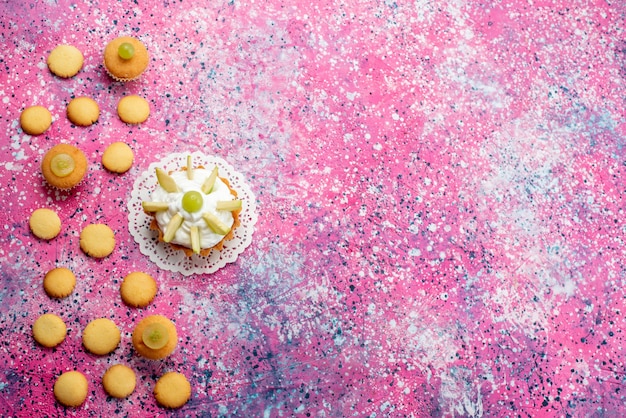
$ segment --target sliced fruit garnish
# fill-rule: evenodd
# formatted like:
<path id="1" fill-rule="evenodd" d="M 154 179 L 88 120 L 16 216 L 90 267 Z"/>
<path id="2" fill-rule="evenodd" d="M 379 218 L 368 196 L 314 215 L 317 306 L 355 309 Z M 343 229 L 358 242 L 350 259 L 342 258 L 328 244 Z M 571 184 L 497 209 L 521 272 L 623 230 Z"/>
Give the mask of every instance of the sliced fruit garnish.
<path id="1" fill-rule="evenodd" d="M 73 158 L 68 154 L 64 153 L 60 153 L 52 158 L 50 164 L 50 168 L 54 175 L 60 177 L 64 177 L 70 175 L 74 171 L 75 167 L 75 162 Z"/>
<path id="2" fill-rule="evenodd" d="M 206 194 L 209 194 L 212 190 L 218 175 L 218 168 L 219 167 L 215 166 L 209 176 L 205 181 L 201 188 L 202 192 Z"/>
<path id="3" fill-rule="evenodd" d="M 177 230 L 179 229 L 183 222 L 183 218 L 181 214 L 177 213 L 169 221 L 164 234 L 163 240 L 169 243 L 173 238 Z"/>
<path id="4" fill-rule="evenodd" d="M 159 323 L 152 323 L 147 325 L 142 334 L 142 340 L 146 346 L 152 349 L 157 350 L 162 348 L 168 343 L 169 339 L 169 334 L 167 328 L 163 324 Z"/>
<path id="5" fill-rule="evenodd" d="M 217 201 L 216 204 L 216 209 L 219 210 L 234 211 L 242 208 L 242 202 L 243 201 L 235 199 L 237 200 L 223 201 Z"/>
<path id="6" fill-rule="evenodd" d="M 174 179 L 170 176 L 163 170 L 160 168 L 156 168 L 156 174 L 159 185 L 167 192 L 172 193 L 179 192 L 180 190 Z"/>
<path id="7" fill-rule="evenodd" d="M 193 180 L 194 171 L 193 168 L 192 163 L 192 159 L 191 155 L 188 155 L 187 158 L 187 177 L 189 180 Z"/>
<path id="8" fill-rule="evenodd" d="M 202 193 L 192 190 L 187 192 L 183 195 L 182 202 L 182 208 L 186 211 L 190 213 L 196 212 L 202 209 L 203 203 Z"/>
<path id="9" fill-rule="evenodd" d="M 190 234 L 192 249 L 194 253 L 200 253 L 201 248 L 200 247 L 200 239 L 199 228 L 196 226 L 191 226 L 190 230 Z"/>
<path id="10" fill-rule="evenodd" d="M 167 202 L 160 202 L 142 201 L 142 207 L 144 211 L 149 212 L 155 212 L 167 210 L 169 207 L 169 203 Z"/>
<path id="11" fill-rule="evenodd" d="M 221 221 L 218 217 L 211 213 L 207 212 L 202 215 L 203 218 L 209 227 L 216 233 L 222 235 L 226 235 L 231 229 Z"/>

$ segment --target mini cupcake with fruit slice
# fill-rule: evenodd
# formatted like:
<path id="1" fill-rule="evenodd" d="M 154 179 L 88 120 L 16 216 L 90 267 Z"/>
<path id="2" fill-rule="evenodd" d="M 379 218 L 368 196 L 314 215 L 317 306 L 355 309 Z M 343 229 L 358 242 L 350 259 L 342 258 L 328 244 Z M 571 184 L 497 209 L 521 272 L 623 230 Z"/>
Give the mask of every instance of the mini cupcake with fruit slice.
<path id="1" fill-rule="evenodd" d="M 144 44 L 136 38 L 127 36 L 123 36 L 114 39 L 107 44 L 104 51 L 104 65 L 107 72 L 115 80 L 124 82 L 135 80 L 144 72 L 149 63 L 149 54 Z"/>
<path id="2" fill-rule="evenodd" d="M 233 231 L 240 225 L 239 214 L 242 208 L 242 202 L 237 197 L 237 192 L 231 188 L 228 179 L 221 177 L 217 166 L 211 168 L 193 167 L 192 156 L 187 156 L 187 166 L 180 170 L 169 173 L 157 166 L 155 173 L 158 183 L 157 188 L 150 194 L 150 200 L 142 201 L 142 207 L 145 212 L 155 216 L 150 227 L 159 231 L 159 239 L 186 253 L 187 257 L 196 254 L 207 257 L 213 250 L 221 250 L 225 242 L 233 238 Z"/>
<path id="3" fill-rule="evenodd" d="M 53 147 L 45 154 L 41 164 L 42 175 L 49 185 L 59 189 L 69 190 L 78 185 L 82 180 L 86 173 L 88 166 L 87 158 L 83 152 L 78 148 L 69 144 L 58 144 Z"/>
<path id="4" fill-rule="evenodd" d="M 176 328 L 173 322 L 163 315 L 149 315 L 140 321 L 136 326 L 132 335 L 132 342 L 135 349 L 140 356 L 153 360 L 157 360 L 162 359 L 170 355 L 176 348 L 178 341 L 178 337 Z"/>

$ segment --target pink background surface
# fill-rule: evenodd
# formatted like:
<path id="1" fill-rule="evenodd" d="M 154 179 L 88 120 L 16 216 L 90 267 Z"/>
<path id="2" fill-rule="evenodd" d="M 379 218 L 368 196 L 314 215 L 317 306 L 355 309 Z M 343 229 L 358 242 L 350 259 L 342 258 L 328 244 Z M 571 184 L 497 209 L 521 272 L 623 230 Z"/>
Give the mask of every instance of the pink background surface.
<path id="1" fill-rule="evenodd" d="M 0 195 L 4 210 L 0 254 L 0 409 L 5 416 L 490 416 L 625 416 L 624 394 L 626 143 L 625 105 L 626 45 L 624 2 L 614 1 L 327 1 L 177 1 L 149 2 L 61 1 L 0 2 L 0 101 Z M 199 150 L 222 157 L 244 174 L 257 197 L 259 219 L 251 246 L 232 264 L 211 275 L 185 276 L 162 271 L 141 254 L 128 231 L 126 203 L 136 176 L 167 153 Z M 45 151 L 59 141 L 81 146 L 90 161 L 87 180 L 70 193 L 51 190 L 43 181 L 38 167 Z M 143 40 L 152 55 L 149 68 L 139 82 L 113 83 L 100 64 L 106 41 L 127 33 Z M 134 324 L 151 312 L 173 318 L 181 336 L 177 351 L 163 362 L 140 360 L 129 342 Z M 103 316 L 113 319 L 122 331 L 122 342 L 114 353 L 98 358 L 81 347 L 81 331 L 90 320 Z M 182 409 L 170 412 L 157 406 L 151 393 L 156 379 L 167 370 L 183 372 L 192 384 L 192 398 Z M 135 269 L 154 275 L 160 285 L 156 300 L 146 309 L 128 309 L 119 298 L 120 279 Z M 84 406 L 67 410 L 54 401 L 52 385 L 59 373 L 74 369 L 84 372 L 91 389 Z M 77 239 L 82 226 L 103 221 L 114 229 L 118 245 L 112 255 L 99 261 L 83 255 Z M 55 78 L 46 67 L 46 55 L 59 43 L 75 44 L 85 55 L 84 69 L 72 79 Z M 129 364 L 137 372 L 137 389 L 127 400 L 108 399 L 99 381 L 106 368 L 115 363 Z M 59 314 L 70 328 L 66 340 L 55 349 L 42 349 L 31 337 L 31 323 L 45 311 Z M 64 224 L 60 235 L 48 243 L 29 233 L 28 216 L 38 206 L 56 209 Z M 117 176 L 102 169 L 99 159 L 108 143 L 121 140 L 132 146 L 136 159 L 131 171 Z M 42 289 L 43 274 L 56 266 L 70 267 L 79 279 L 73 295 L 52 301 Z M 82 95 L 93 97 L 101 107 L 100 121 L 88 128 L 71 126 L 64 113 L 69 99 Z M 130 127 L 117 119 L 116 102 L 127 94 L 139 94 L 151 102 L 152 114 L 144 124 Z M 55 121 L 43 136 L 24 135 L 18 121 L 22 108 L 37 104 L 49 107 Z"/>

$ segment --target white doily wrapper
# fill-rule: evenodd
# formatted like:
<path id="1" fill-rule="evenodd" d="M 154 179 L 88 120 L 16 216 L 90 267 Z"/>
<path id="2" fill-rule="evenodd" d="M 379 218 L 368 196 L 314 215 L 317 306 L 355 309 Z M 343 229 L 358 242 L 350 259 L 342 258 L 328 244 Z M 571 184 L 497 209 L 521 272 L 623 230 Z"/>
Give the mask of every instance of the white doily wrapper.
<path id="1" fill-rule="evenodd" d="M 201 274 L 213 273 L 226 265 L 235 261 L 238 257 L 251 243 L 255 225 L 258 219 L 255 197 L 243 176 L 224 160 L 218 157 L 203 154 L 199 152 L 189 153 L 176 153 L 150 165 L 147 171 L 142 172 L 139 177 L 135 180 L 128 205 L 129 231 L 139 245 L 140 251 L 161 268 L 169 271 L 181 273 L 186 276 Z M 239 215 L 240 225 L 233 230 L 233 239 L 225 241 L 222 250 L 212 250 L 208 256 L 195 255 L 187 256 L 184 251 L 175 249 L 169 244 L 158 239 L 158 232 L 150 228 L 153 217 L 143 211 L 142 201 L 150 201 L 151 194 L 156 188 L 158 184 L 155 171 L 158 166 L 167 172 L 179 170 L 187 165 L 187 155 L 192 155 L 192 162 L 195 167 L 200 166 L 210 169 L 217 164 L 220 177 L 226 178 L 242 202 L 242 209 Z"/>

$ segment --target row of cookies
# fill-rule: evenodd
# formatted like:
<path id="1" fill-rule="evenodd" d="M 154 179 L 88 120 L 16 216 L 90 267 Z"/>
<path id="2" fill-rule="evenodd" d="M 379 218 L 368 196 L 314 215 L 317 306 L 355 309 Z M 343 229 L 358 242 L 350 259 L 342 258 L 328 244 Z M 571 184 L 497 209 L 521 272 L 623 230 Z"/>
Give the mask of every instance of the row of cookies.
<path id="1" fill-rule="evenodd" d="M 115 238 L 114 233 L 110 227 L 105 224 L 96 223 L 90 224 L 83 228 L 80 234 L 80 247 L 86 254 L 96 258 L 102 258 L 106 257 L 112 253 L 115 247 Z M 32 212 L 29 219 L 29 226 L 32 233 L 37 237 L 44 240 L 49 240 L 53 239 L 60 233 L 62 226 L 61 220 L 58 215 L 54 210 L 47 208 L 39 208 Z"/>
<path id="2" fill-rule="evenodd" d="M 149 305 L 157 294 L 158 287 L 155 280 L 149 275 L 143 272 L 136 271 L 128 274 L 124 278 L 120 286 L 120 295 L 123 302 L 130 307 L 139 308 L 143 308 Z M 57 267 L 48 271 L 45 275 L 43 281 L 43 287 L 47 295 L 52 298 L 64 298 L 68 296 L 73 292 L 77 282 L 75 274 L 69 269 L 65 267 Z"/>
<path id="3" fill-rule="evenodd" d="M 176 408 L 184 405 L 183 399 L 188 398 L 191 389 L 188 380 L 179 372 L 166 372 L 157 381 L 153 391 L 158 403 L 169 408 Z M 53 391 L 56 399 L 67 406 L 80 406 L 85 400 L 88 393 L 89 383 L 84 374 L 78 371 L 68 371 L 59 376 L 55 382 Z M 134 371 L 130 368 L 119 363 L 108 368 L 102 378 L 103 387 L 110 396 L 118 398 L 124 398 L 128 396 L 134 391 L 136 384 L 136 377 Z"/>
<path id="4" fill-rule="evenodd" d="M 66 114 L 68 118 L 74 125 L 81 126 L 89 126 L 96 122 L 100 116 L 100 108 L 98 104 L 94 99 L 84 96 L 79 96 L 70 100 L 66 108 Z M 129 95 L 121 98 L 118 102 L 116 111 L 119 117 L 123 122 L 130 124 L 139 124 L 145 122 L 150 114 L 150 107 L 148 101 L 137 95 Z M 23 131 L 30 135 L 38 135 L 42 134 L 48 130 L 53 122 L 51 113 L 46 107 L 39 105 L 33 105 L 25 108 L 20 115 L 20 125 Z"/>

